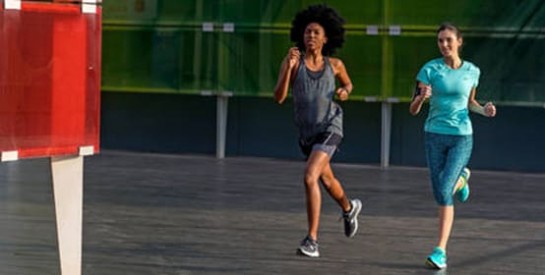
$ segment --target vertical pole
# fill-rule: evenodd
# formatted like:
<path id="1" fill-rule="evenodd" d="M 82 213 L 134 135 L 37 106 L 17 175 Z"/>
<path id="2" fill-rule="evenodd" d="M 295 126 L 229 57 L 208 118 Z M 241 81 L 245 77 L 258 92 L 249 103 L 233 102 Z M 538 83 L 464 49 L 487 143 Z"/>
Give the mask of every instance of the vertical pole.
<path id="1" fill-rule="evenodd" d="M 216 157 L 219 159 L 223 159 L 225 156 L 226 134 L 227 124 L 228 106 L 228 102 L 229 94 L 217 94 L 217 120 L 216 143 Z"/>
<path id="2" fill-rule="evenodd" d="M 393 57 L 391 53 L 392 52 L 389 34 L 387 31 L 383 31 L 382 38 L 382 74 L 381 85 L 382 91 L 381 96 L 383 100 L 382 104 L 381 113 L 381 167 L 386 169 L 389 165 L 390 148 L 391 128 L 391 124 L 392 104 L 387 100 L 392 94 L 393 68 Z M 390 23 L 390 0 L 385 0 L 383 3 L 383 29 L 386 30 Z"/>
<path id="3" fill-rule="evenodd" d="M 388 168 L 389 164 L 390 151 L 391 129 L 392 103 L 383 100 L 382 105 L 381 136 L 381 168 Z"/>
<path id="4" fill-rule="evenodd" d="M 69 157 L 51 157 L 51 166 L 57 231 L 58 245 L 60 259 L 61 275 L 81 275 L 82 251 L 82 221 L 83 199 L 83 156 L 71 156 Z"/>
<path id="5" fill-rule="evenodd" d="M 230 53 L 228 49 L 229 40 L 230 36 L 225 33 L 224 11 L 226 4 L 224 0 L 220 0 L 217 7 L 218 9 L 219 19 L 223 24 L 223 29 L 219 31 L 217 43 L 218 48 L 217 49 L 218 56 L 217 63 L 216 88 L 218 92 L 217 99 L 217 127 L 216 150 L 216 158 L 221 159 L 225 158 L 226 137 L 227 127 L 228 105 L 228 99 L 231 93 L 224 90 L 229 86 L 228 79 Z"/>

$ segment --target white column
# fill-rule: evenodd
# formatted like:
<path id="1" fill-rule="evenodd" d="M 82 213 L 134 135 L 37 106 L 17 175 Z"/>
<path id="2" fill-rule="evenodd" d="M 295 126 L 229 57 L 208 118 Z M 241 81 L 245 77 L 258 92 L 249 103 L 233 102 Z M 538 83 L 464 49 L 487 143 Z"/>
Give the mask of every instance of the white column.
<path id="1" fill-rule="evenodd" d="M 82 269 L 82 222 L 83 200 L 83 156 L 70 156 L 68 157 L 51 157 L 51 166 L 57 230 L 58 245 L 59 251 L 61 271 L 61 275 L 81 275 Z"/>

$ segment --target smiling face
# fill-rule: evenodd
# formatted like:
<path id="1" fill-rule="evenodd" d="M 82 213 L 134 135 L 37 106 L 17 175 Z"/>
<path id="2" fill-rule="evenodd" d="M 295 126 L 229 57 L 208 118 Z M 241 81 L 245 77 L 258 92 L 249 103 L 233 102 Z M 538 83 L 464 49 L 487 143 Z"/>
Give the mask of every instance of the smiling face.
<path id="1" fill-rule="evenodd" d="M 317 50 L 321 50 L 326 42 L 327 42 L 327 37 L 326 37 L 324 28 L 319 24 L 317 23 L 311 23 L 307 25 L 307 26 L 304 33 L 304 42 L 306 50 L 314 51 Z"/>
<path id="2" fill-rule="evenodd" d="M 463 43 L 462 38 L 457 35 L 455 31 L 448 29 L 444 29 L 438 33 L 437 41 L 438 47 L 441 53 L 445 57 L 451 58 L 454 57 L 458 57 L 459 53 L 459 50 Z"/>

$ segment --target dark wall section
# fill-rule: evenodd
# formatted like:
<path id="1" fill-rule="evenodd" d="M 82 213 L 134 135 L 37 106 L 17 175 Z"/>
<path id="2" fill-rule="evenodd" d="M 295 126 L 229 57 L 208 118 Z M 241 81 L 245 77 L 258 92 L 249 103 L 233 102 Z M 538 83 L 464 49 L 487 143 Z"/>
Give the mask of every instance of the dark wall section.
<path id="1" fill-rule="evenodd" d="M 488 118 L 475 114 L 471 114 L 474 132 L 474 147 L 469 166 L 478 169 L 541 172 L 545 171 L 545 108 L 515 107 L 497 106 L 498 112 L 496 118 Z M 397 165 L 410 166 L 426 166 L 423 141 L 424 137 L 422 130 L 424 121 L 427 115 L 427 108 L 424 108 L 422 113 L 415 117 L 411 116 L 408 112 L 408 104 L 399 104 L 394 106 L 393 115 L 391 162 Z"/>
<path id="2" fill-rule="evenodd" d="M 239 97 L 230 99 L 229 106 L 229 131 L 227 139 L 228 145 L 226 155 L 262 156 L 269 157 L 302 159 L 303 155 L 299 152 L 297 132 L 293 119 L 293 105 L 289 99 L 282 105 L 275 103 L 272 98 L 261 98 Z M 340 104 L 344 111 L 344 123 L 345 137 L 339 151 L 334 157 L 334 161 L 349 162 L 376 163 L 380 162 L 380 104 L 367 104 L 360 102 L 344 102 Z"/>
<path id="3" fill-rule="evenodd" d="M 215 99 L 210 97 L 164 94 L 112 93 L 102 93 L 101 130 L 101 148 L 109 149 L 147 152 L 215 154 L 216 111 Z"/>
<path id="4" fill-rule="evenodd" d="M 215 155 L 216 144 L 216 98 L 210 97 L 164 94 L 102 93 L 102 120 L 101 141 L 103 149 L 130 150 L 148 152 L 205 154 Z M 545 172 L 545 108 L 505 107 L 499 106 L 497 118 L 491 119 L 472 114 L 474 127 L 474 149 L 470 166 L 479 169 Z M 289 99 L 284 105 L 277 105 L 271 98 L 236 97 L 229 100 L 228 128 L 226 150 L 226 156 L 252 156 L 294 159 L 303 159 L 297 144 L 297 135 L 293 120 L 293 107 Z M 341 103 L 344 110 L 345 138 L 339 152 L 335 156 L 334 161 L 338 162 L 376 164 L 380 164 L 381 116 L 381 104 L 350 101 Z M 408 112 L 408 103 L 393 105 L 391 152 L 390 161 L 392 165 L 409 166 L 425 166 L 423 139 L 423 125 L 427 112 L 426 106 L 420 115 L 413 117 Z"/>
<path id="5" fill-rule="evenodd" d="M 408 108 L 409 104 L 395 104 L 392 108 L 392 129 L 390 162 L 395 165 L 418 166 L 426 166 L 423 126 L 427 115 L 427 108 L 423 107 L 419 115 L 415 116 L 410 115 Z"/>
<path id="6" fill-rule="evenodd" d="M 226 155 L 258 156 L 278 158 L 299 158 L 299 153 L 296 141 L 295 127 L 291 118 L 291 105 L 287 104 L 280 105 L 274 102 L 272 98 L 238 97 L 229 99 L 228 130 Z"/>
<path id="7" fill-rule="evenodd" d="M 351 102 L 341 102 L 344 110 L 344 140 L 334 161 L 355 163 L 376 164 L 380 164 L 381 132 L 381 105 L 377 103 Z"/>
<path id="8" fill-rule="evenodd" d="M 475 145 L 472 163 L 474 163 L 483 169 L 504 170 L 541 171 L 545 171 L 545 108 L 529 108 L 503 107 L 499 106 L 497 118 L 489 119 L 479 116 L 473 116 Z"/>

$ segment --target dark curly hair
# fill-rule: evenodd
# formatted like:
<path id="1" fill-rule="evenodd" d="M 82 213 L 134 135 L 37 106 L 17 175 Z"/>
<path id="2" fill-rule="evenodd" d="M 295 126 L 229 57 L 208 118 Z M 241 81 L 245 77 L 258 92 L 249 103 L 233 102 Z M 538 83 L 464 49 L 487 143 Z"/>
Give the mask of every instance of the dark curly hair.
<path id="1" fill-rule="evenodd" d="M 304 35 L 306 27 L 311 23 L 317 23 L 324 28 L 325 34 L 328 39 L 322 50 L 322 53 L 325 57 L 334 54 L 336 48 L 341 48 L 344 41 L 344 36 L 345 30 L 343 26 L 345 22 L 343 18 L 332 8 L 329 7 L 325 4 L 319 4 L 317 5 L 311 5 L 305 10 L 298 12 L 292 22 L 292 27 L 290 33 L 290 37 L 291 41 L 296 43 L 296 45 L 301 51 L 305 52 Z"/>

